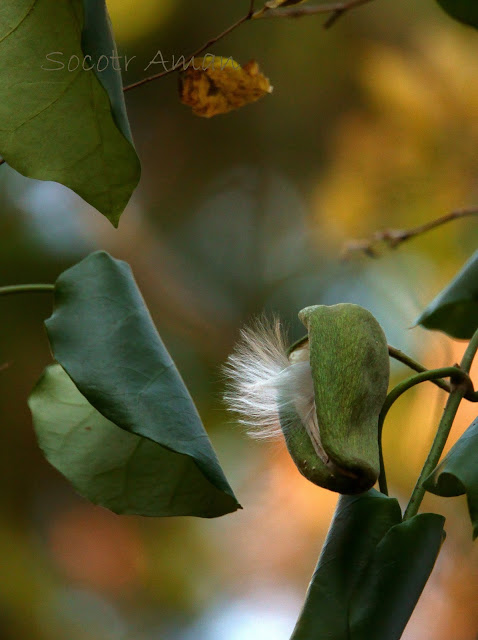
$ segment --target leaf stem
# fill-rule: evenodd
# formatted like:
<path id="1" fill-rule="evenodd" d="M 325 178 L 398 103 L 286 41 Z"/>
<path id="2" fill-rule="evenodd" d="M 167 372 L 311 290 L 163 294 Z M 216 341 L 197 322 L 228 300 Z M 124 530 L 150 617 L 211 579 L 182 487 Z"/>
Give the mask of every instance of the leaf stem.
<path id="1" fill-rule="evenodd" d="M 463 396 L 471 382 L 467 373 L 458 367 L 446 367 L 432 370 L 426 370 L 399 383 L 388 394 L 379 416 L 378 425 L 379 456 L 380 460 L 380 470 L 379 483 L 380 491 L 388 496 L 388 490 L 383 457 L 382 434 L 385 419 L 391 407 L 400 396 L 412 387 L 425 381 L 436 380 L 441 378 L 450 377 L 455 380 L 459 380 L 463 389 Z M 450 399 L 454 392 L 450 393 Z"/>
<path id="2" fill-rule="evenodd" d="M 458 383 L 452 382 L 453 389 L 449 397 L 433 443 L 416 484 L 404 514 L 404 520 L 410 519 L 417 513 L 426 491 L 423 485 L 425 481 L 433 471 L 437 465 L 443 452 L 451 428 L 460 404 L 466 392 L 466 384 L 463 380 Z M 474 358 L 478 349 L 478 329 L 474 334 L 469 343 L 460 364 L 460 370 L 468 375 Z"/>
<path id="3" fill-rule="evenodd" d="M 0 296 L 5 295 L 17 294 L 24 293 L 33 293 L 54 292 L 55 284 L 22 284 L 20 285 L 12 285 L 0 287 Z"/>

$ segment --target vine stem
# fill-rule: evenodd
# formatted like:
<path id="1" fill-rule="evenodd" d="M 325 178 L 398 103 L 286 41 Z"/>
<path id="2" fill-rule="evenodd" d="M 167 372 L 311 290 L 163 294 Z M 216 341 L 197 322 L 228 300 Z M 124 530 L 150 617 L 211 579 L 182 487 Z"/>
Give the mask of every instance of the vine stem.
<path id="1" fill-rule="evenodd" d="M 12 285 L 0 287 L 0 296 L 4 295 L 8 295 L 24 293 L 33 293 L 54 292 L 55 284 L 23 284 L 21 285 Z"/>
<path id="2" fill-rule="evenodd" d="M 378 425 L 379 456 L 380 462 L 380 470 L 379 483 L 380 491 L 388 496 L 388 488 L 383 457 L 382 436 L 383 427 L 385 419 L 391 407 L 401 395 L 414 386 L 425 381 L 436 380 L 442 378 L 449 377 L 460 381 L 463 393 L 462 397 L 472 384 L 467 372 L 460 368 L 455 366 L 423 371 L 397 384 L 388 394 L 379 416 Z M 451 398 L 456 391 L 451 391 L 450 398 Z"/>
<path id="3" fill-rule="evenodd" d="M 389 356 L 404 364 L 413 370 L 419 373 L 430 371 L 420 363 L 416 361 L 408 355 L 401 351 L 389 345 L 388 346 Z M 436 379 L 429 379 L 433 384 L 449 393 L 453 390 L 451 385 L 441 378 Z M 470 381 L 470 385 L 464 397 L 471 402 L 478 402 L 478 390 L 474 391 L 471 379 Z"/>
<path id="4" fill-rule="evenodd" d="M 390 357 L 391 357 L 419 373 L 423 372 L 428 371 L 428 369 L 400 350 L 388 344 L 388 349 Z M 435 385 L 448 392 L 452 389 L 448 383 L 441 379 L 435 379 L 437 380 L 430 379 Z"/>
<path id="5" fill-rule="evenodd" d="M 404 514 L 404 520 L 409 519 L 416 515 L 423 499 L 426 491 L 423 485 L 425 481 L 438 464 L 450 432 L 454 420 L 460 404 L 466 392 L 466 387 L 462 380 L 460 383 L 452 383 L 453 389 L 449 397 L 433 443 L 416 484 Z M 474 334 L 469 343 L 460 364 L 460 370 L 468 375 L 474 358 L 478 349 L 478 329 Z"/>

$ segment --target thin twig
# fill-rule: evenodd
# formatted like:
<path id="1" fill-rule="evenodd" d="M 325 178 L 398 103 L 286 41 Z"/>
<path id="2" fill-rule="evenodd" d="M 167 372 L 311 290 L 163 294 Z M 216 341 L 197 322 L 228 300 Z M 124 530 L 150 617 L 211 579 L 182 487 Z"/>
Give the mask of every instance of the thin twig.
<path id="1" fill-rule="evenodd" d="M 342 16 L 350 10 L 354 8 L 370 2 L 372 0 L 358 0 L 352 1 L 345 3 L 344 7 L 335 10 L 332 15 L 328 18 L 324 24 L 324 28 L 328 29 L 332 27 Z"/>
<path id="2" fill-rule="evenodd" d="M 0 165 L 4 164 L 6 162 L 5 159 L 1 158 L 0 159 Z"/>
<path id="3" fill-rule="evenodd" d="M 315 6 L 294 6 L 285 8 L 269 9 L 265 7 L 254 14 L 253 18 L 298 18 L 306 16 L 329 13 L 332 14 L 324 24 L 325 29 L 331 27 L 342 15 L 355 8 L 370 2 L 373 0 L 349 0 L 347 1 L 337 2 Z"/>
<path id="4" fill-rule="evenodd" d="M 254 4 L 255 0 L 250 0 L 249 8 L 246 14 L 222 32 L 209 40 L 184 59 L 184 57 L 180 58 L 178 62 L 169 69 L 145 78 L 134 83 L 124 87 L 123 91 L 126 92 L 153 81 L 166 76 L 176 71 L 181 67 L 187 67 L 192 60 L 211 46 L 221 40 L 244 23 L 252 18 L 254 14 Z"/>
<path id="5" fill-rule="evenodd" d="M 314 7 L 293 7 L 281 10 L 269 9 L 265 7 L 255 13 L 254 6 L 255 0 L 250 0 L 249 8 L 246 14 L 222 32 L 209 40 L 187 57 L 181 56 L 177 63 L 173 65 L 170 69 L 166 69 L 161 72 L 142 79 L 123 88 L 123 91 L 126 92 L 158 79 L 162 78 L 175 72 L 182 67 L 186 69 L 193 59 L 207 49 L 221 40 L 249 20 L 264 17 L 270 18 L 277 17 L 293 18 L 317 14 L 332 13 L 331 17 L 327 21 L 324 26 L 328 28 L 340 17 L 345 13 L 354 8 L 363 5 L 373 0 L 350 0 L 321 5 Z"/>
<path id="6" fill-rule="evenodd" d="M 409 229 L 387 229 L 374 233 L 370 239 L 354 240 L 347 242 L 343 249 L 342 254 L 344 259 L 349 258 L 352 253 L 361 252 L 370 257 L 378 257 L 377 245 L 384 243 L 391 249 L 395 249 L 402 244 L 407 241 L 454 220 L 476 215 L 478 214 L 478 207 L 473 207 L 465 209 L 453 211 L 429 222 Z"/>

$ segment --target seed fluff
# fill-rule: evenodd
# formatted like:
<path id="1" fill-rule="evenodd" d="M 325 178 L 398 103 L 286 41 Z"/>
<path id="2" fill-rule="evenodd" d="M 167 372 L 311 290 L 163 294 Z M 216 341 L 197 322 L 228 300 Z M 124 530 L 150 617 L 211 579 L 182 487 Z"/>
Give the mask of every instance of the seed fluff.
<path id="1" fill-rule="evenodd" d="M 313 383 L 309 359 L 309 351 L 308 342 L 288 355 L 285 335 L 278 317 L 271 320 L 261 318 L 249 327 L 244 328 L 234 351 L 229 357 L 224 370 L 228 378 L 227 392 L 224 397 L 229 409 L 239 415 L 239 422 L 247 427 L 248 434 L 258 439 L 270 439 L 279 437 L 285 430 L 293 428 L 294 421 L 283 417 L 291 414 L 290 409 L 293 408 L 303 424 L 319 457 L 327 463 L 328 458 L 322 447 L 317 421 Z"/>

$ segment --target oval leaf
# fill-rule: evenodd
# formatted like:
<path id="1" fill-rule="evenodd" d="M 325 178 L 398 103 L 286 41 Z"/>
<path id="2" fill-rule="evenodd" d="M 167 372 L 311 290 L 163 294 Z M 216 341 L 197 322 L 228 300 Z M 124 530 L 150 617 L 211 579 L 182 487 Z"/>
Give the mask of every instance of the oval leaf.
<path id="1" fill-rule="evenodd" d="M 49 462 L 67 478 L 81 495 L 93 502 L 120 514 L 136 514 L 145 516 L 216 515 L 211 499 L 214 490 L 196 465 L 191 464 L 187 456 L 169 451 L 150 440 L 125 431 L 106 419 L 83 397 L 60 365 L 52 365 L 46 369 L 29 398 L 29 403 L 39 444 Z"/>
<path id="2" fill-rule="evenodd" d="M 104 214 L 116 226 L 120 216 L 139 180 L 140 166 L 133 146 L 124 103 L 118 60 L 113 64 L 112 58 L 116 51 L 104 0 L 72 0 L 68 2 L 53 0 L 3 0 L 0 15 L 0 55 L 2 62 L 0 73 L 0 152 L 8 164 L 24 175 L 36 179 L 57 181 L 69 187 Z"/>
<path id="3" fill-rule="evenodd" d="M 476 0 L 437 0 L 438 4 L 451 16 L 457 20 L 471 26 L 478 27 L 478 5 Z"/>
<path id="4" fill-rule="evenodd" d="M 54 357 L 68 374 L 80 392 L 96 410 L 119 427 L 161 445 L 165 451 L 161 474 L 153 481 L 168 483 L 170 477 L 178 474 L 178 464 L 182 467 L 187 463 L 185 472 L 193 479 L 197 467 L 206 480 L 203 484 L 202 513 L 197 513 L 197 497 L 195 489 L 191 488 L 190 514 L 211 517 L 231 512 L 240 507 L 223 473 L 193 402 L 172 360 L 157 333 L 128 265 L 113 258 L 105 252 L 96 252 L 62 274 L 56 282 L 54 314 L 45 322 Z M 175 512 L 174 495 L 170 495 L 171 515 Z"/>
<path id="5" fill-rule="evenodd" d="M 310 584 L 305 604 L 291 640 L 344 640 L 399 640 L 432 569 L 442 541 L 444 517 L 433 514 L 422 514 L 402 524 L 400 508 L 397 501 L 373 490 L 356 497 L 345 496 L 341 497 L 317 567 Z"/>
<path id="6" fill-rule="evenodd" d="M 431 303 L 415 322 L 426 328 L 440 330 L 455 338 L 464 339 L 470 339 L 478 328 L 478 252 L 477 250 L 452 281 Z"/>
<path id="7" fill-rule="evenodd" d="M 424 486 L 431 493 L 444 497 L 460 496 L 466 493 L 469 512 L 473 527 L 473 539 L 478 538 L 478 468 L 477 464 L 478 452 L 478 417 L 454 445 L 447 455 L 430 476 L 425 480 Z"/>

